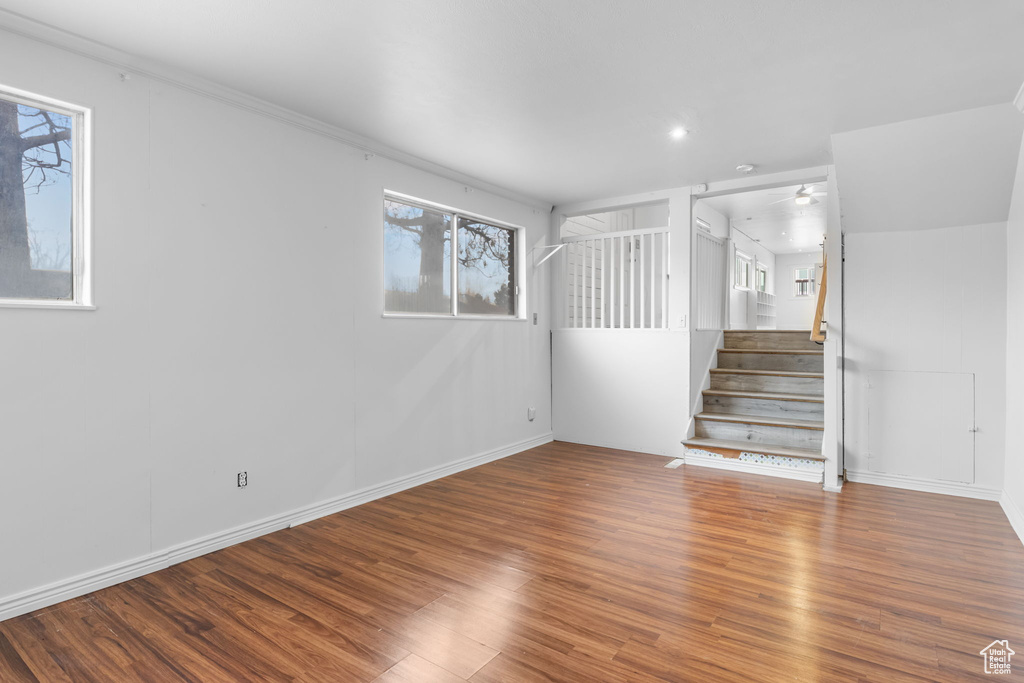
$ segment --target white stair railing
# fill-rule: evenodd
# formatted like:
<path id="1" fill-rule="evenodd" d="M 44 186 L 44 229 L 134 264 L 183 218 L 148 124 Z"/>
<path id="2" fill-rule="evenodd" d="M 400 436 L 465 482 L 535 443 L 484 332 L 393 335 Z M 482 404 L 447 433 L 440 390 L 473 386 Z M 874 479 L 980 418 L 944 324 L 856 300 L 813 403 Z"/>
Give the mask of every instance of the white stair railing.
<path id="1" fill-rule="evenodd" d="M 565 289 L 565 319 L 567 328 L 624 328 L 651 329 L 668 327 L 668 287 L 670 242 L 668 228 L 656 228 L 562 238 L 565 245 L 563 261 Z"/>

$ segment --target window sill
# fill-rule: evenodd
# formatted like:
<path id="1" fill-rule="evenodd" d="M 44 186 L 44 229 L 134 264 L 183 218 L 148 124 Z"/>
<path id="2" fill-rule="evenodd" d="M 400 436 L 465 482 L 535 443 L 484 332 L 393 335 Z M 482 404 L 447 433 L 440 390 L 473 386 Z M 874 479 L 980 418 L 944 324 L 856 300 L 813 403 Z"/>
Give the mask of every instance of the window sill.
<path id="1" fill-rule="evenodd" d="M 385 313 L 380 316 L 384 319 L 409 319 L 432 320 L 463 320 L 517 322 L 526 322 L 528 318 L 505 316 L 471 315 L 461 315 L 457 316 L 447 315 L 433 315 L 425 314 L 421 315 L 413 314 L 403 314 Z"/>
<path id="2" fill-rule="evenodd" d="M 92 311 L 96 310 L 96 306 L 66 301 L 58 301 L 52 302 L 38 301 L 0 300 L 0 308 L 54 310 L 69 310 Z"/>

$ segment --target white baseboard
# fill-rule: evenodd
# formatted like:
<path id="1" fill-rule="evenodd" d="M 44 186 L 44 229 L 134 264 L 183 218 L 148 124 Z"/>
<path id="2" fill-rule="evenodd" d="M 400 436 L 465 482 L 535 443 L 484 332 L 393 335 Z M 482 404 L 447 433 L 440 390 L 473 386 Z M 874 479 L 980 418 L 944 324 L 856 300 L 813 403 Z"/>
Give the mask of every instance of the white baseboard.
<path id="1" fill-rule="evenodd" d="M 1002 493 L 999 489 L 992 489 L 966 484 L 936 480 L 915 478 L 898 475 L 863 471 L 847 470 L 847 481 L 892 487 L 910 490 L 986 500 L 996 501 L 1000 500 Z"/>
<path id="2" fill-rule="evenodd" d="M 691 452 L 687 452 L 684 457 L 685 465 L 693 465 L 776 477 L 818 483 L 822 483 L 823 471 L 805 470 L 795 468 L 774 466 L 742 461 L 734 458 L 716 458 Z"/>
<path id="3" fill-rule="evenodd" d="M 551 442 L 554 438 L 550 432 L 541 436 L 366 488 L 332 499 L 320 502 L 155 552 L 123 562 L 0 599 L 0 621 L 4 620 L 102 589 L 238 543 L 286 528 L 294 526 L 380 498 Z"/>
<path id="4" fill-rule="evenodd" d="M 1000 504 L 1012 527 L 1020 540 L 1024 543 L 1024 514 L 1004 489 L 999 499 Z"/>

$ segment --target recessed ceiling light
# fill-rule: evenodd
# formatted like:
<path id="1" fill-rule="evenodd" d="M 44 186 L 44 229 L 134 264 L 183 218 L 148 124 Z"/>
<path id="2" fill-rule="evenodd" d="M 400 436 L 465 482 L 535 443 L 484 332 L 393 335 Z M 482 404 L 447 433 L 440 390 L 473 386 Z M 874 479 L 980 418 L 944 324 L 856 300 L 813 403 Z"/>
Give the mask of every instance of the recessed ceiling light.
<path id="1" fill-rule="evenodd" d="M 748 174 L 752 173 L 755 169 L 754 165 L 750 164 L 741 164 L 736 167 L 737 171 L 741 173 Z"/>
<path id="2" fill-rule="evenodd" d="M 785 236 L 786 234 L 786 232 L 782 232 L 781 235 Z"/>
<path id="3" fill-rule="evenodd" d="M 687 134 L 687 130 L 681 127 L 676 127 L 670 131 L 670 137 L 675 140 L 680 140 L 684 138 Z"/>

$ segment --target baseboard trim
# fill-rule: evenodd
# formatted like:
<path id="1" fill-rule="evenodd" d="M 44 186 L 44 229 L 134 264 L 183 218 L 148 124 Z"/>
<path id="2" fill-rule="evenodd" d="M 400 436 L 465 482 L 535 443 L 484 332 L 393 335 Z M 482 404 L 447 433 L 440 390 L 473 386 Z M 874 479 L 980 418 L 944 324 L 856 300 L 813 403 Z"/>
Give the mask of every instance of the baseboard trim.
<path id="1" fill-rule="evenodd" d="M 684 456 L 685 464 L 769 476 L 816 483 L 821 483 L 823 479 L 823 471 L 803 470 L 796 468 L 780 467 L 742 461 L 734 458 L 716 458 L 698 454 L 688 451 Z"/>
<path id="2" fill-rule="evenodd" d="M 553 434 L 547 434 L 433 468 L 431 468 L 334 498 L 181 544 L 169 548 L 0 599 L 0 622 L 30 612 L 73 598 L 81 596 L 275 531 L 295 526 L 380 498 L 536 447 L 553 441 Z"/>
<path id="3" fill-rule="evenodd" d="M 1023 544 L 1024 542 L 1024 514 L 1021 510 L 1004 489 L 998 501 L 1013 529 Z"/>
<path id="4" fill-rule="evenodd" d="M 847 470 L 847 477 L 848 481 L 917 491 L 985 500 L 997 501 L 1001 499 L 1002 491 L 958 483 L 916 478 L 890 474 L 852 470 Z"/>

